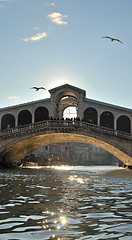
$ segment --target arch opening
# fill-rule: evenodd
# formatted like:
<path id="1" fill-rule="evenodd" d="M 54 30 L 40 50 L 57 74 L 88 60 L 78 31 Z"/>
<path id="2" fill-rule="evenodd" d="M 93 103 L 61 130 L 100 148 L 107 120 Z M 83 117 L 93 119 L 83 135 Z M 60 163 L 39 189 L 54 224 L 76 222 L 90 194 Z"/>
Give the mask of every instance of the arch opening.
<path id="1" fill-rule="evenodd" d="M 120 131 L 124 132 L 129 133 L 131 132 L 131 128 L 130 123 L 131 125 L 130 120 L 130 118 L 128 116 L 124 115 L 120 116 L 117 120 L 117 130 Z"/>
<path id="2" fill-rule="evenodd" d="M 1 122 L 1 130 L 8 129 L 6 128 L 11 128 L 15 127 L 15 119 L 14 115 L 10 114 L 6 114 L 2 117 Z"/>
<path id="3" fill-rule="evenodd" d="M 63 114 L 63 118 L 66 119 L 73 119 L 77 117 L 77 108 L 73 106 L 69 106 L 71 107 L 68 107 L 64 110 Z"/>
<path id="4" fill-rule="evenodd" d="M 119 160 L 111 154 L 105 150 L 101 149 L 98 147 L 88 144 L 77 142 L 63 142 L 61 143 L 57 143 L 46 146 L 45 146 L 34 151 L 23 159 L 23 164 L 25 164 L 30 161 L 42 166 L 43 165 L 80 165 L 84 166 L 99 165 L 117 165 L 119 164 Z"/>
<path id="5" fill-rule="evenodd" d="M 3 156 L 6 156 L 7 161 L 13 164 L 17 165 L 17 163 L 27 155 L 35 150 L 44 146 L 56 143 L 69 142 L 76 142 L 90 144 L 96 146 L 105 150 L 112 154 L 120 160 L 126 165 L 132 166 L 132 158 L 124 152 L 118 148 L 102 140 L 100 140 L 96 138 L 84 135 L 77 134 L 73 133 L 51 133 L 49 134 L 39 135 L 28 139 L 22 140 L 9 147 L 3 152 Z M 15 151 L 15 156 L 14 154 Z"/>
<path id="6" fill-rule="evenodd" d="M 107 111 L 106 111 L 102 113 L 100 117 L 100 126 L 102 126 L 108 128 L 114 129 L 114 116 L 111 112 Z"/>
<path id="7" fill-rule="evenodd" d="M 75 95 L 76 94 L 71 91 L 63 91 L 59 93 L 56 98 L 57 102 L 59 103 L 59 101 L 62 101 L 60 100 L 66 97 L 72 97 L 76 99 L 77 99 L 77 96 Z"/>
<path id="8" fill-rule="evenodd" d="M 32 115 L 30 111 L 26 110 L 23 110 L 19 112 L 18 117 L 18 126 L 26 125 L 27 124 L 31 124 L 32 122 Z"/>
<path id="9" fill-rule="evenodd" d="M 49 118 L 49 112 L 47 108 L 45 107 L 38 107 L 37 109 L 36 107 L 35 114 L 35 122 L 38 122 L 42 121 L 50 119 Z"/>
<path id="10" fill-rule="evenodd" d="M 97 110 L 94 108 L 90 107 L 86 109 L 85 108 L 83 119 L 84 121 L 90 123 L 98 125 L 97 124 Z"/>
<path id="11" fill-rule="evenodd" d="M 65 92 L 61 92 L 57 97 L 58 114 L 58 118 L 60 119 L 67 118 L 72 118 L 77 117 L 77 97 L 74 93 L 66 91 Z"/>

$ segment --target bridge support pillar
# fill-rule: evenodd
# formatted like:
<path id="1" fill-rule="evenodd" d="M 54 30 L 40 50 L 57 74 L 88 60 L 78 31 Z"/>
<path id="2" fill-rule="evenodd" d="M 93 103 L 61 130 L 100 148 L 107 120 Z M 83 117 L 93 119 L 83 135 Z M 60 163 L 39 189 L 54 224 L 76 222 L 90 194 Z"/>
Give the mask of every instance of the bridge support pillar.
<path id="1" fill-rule="evenodd" d="M 114 130 L 116 130 L 116 124 L 117 120 L 118 119 L 114 118 Z"/>
<path id="2" fill-rule="evenodd" d="M 82 109 L 83 109 L 82 101 L 79 101 L 77 107 L 77 117 L 81 118 L 79 119 L 82 120 L 83 118 L 83 113 Z"/>
<path id="3" fill-rule="evenodd" d="M 32 115 L 32 124 L 35 123 L 35 112 L 33 112 Z"/>
<path id="4" fill-rule="evenodd" d="M 100 114 L 98 114 L 97 123 L 98 126 L 100 126 Z"/>
<path id="5" fill-rule="evenodd" d="M 49 117 L 55 118 L 59 117 L 57 115 L 57 107 L 56 102 L 54 98 L 54 96 L 52 96 L 51 101 L 51 107 L 49 113 Z"/>

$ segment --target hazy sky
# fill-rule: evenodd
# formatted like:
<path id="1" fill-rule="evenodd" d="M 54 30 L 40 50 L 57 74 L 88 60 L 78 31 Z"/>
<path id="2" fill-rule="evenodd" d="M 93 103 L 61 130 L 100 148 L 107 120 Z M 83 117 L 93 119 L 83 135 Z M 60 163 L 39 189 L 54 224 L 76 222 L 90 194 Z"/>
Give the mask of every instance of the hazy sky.
<path id="1" fill-rule="evenodd" d="M 53 88 L 67 83 L 85 90 L 87 98 L 118 105 L 123 107 L 132 108 L 132 0 L 37 0 L 0 0 L 0 85 L 1 89 L 0 94 L 0 107 L 10 106 L 45 98 L 50 97 L 49 92 L 43 90 L 37 91 L 30 89 L 33 86 L 42 86 L 49 90 Z M 109 36 L 120 39 L 123 43 L 116 42 L 112 42 L 108 39 L 102 38 L 104 36 Z"/>

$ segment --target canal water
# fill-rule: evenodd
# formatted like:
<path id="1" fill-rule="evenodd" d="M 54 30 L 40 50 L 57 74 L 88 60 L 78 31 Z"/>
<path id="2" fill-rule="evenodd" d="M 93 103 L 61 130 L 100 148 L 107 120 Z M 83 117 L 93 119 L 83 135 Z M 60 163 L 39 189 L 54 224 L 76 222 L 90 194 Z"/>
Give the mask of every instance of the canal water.
<path id="1" fill-rule="evenodd" d="M 0 240 L 48 240 L 52 239 L 59 240 L 66 240 L 70 239 L 83 240 L 113 239 L 128 240 L 132 239 L 132 181 L 131 170 L 127 170 L 112 166 L 62 166 L 58 167 L 46 167 L 4 170 L 0 170 Z"/>

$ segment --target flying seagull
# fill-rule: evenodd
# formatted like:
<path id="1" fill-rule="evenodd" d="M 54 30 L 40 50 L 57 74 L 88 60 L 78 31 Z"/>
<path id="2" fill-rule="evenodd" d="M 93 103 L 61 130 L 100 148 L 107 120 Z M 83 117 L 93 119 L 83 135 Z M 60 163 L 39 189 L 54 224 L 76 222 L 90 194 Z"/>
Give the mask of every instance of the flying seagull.
<path id="1" fill-rule="evenodd" d="M 113 41 L 117 41 L 121 43 L 122 44 L 124 43 L 122 42 L 118 39 L 107 36 L 105 36 L 101 38 L 107 38 L 111 40 L 113 43 Z"/>
<path id="2" fill-rule="evenodd" d="M 36 91 L 41 90 L 39 89 L 47 90 L 43 87 L 33 87 L 30 89 L 36 89 Z"/>

